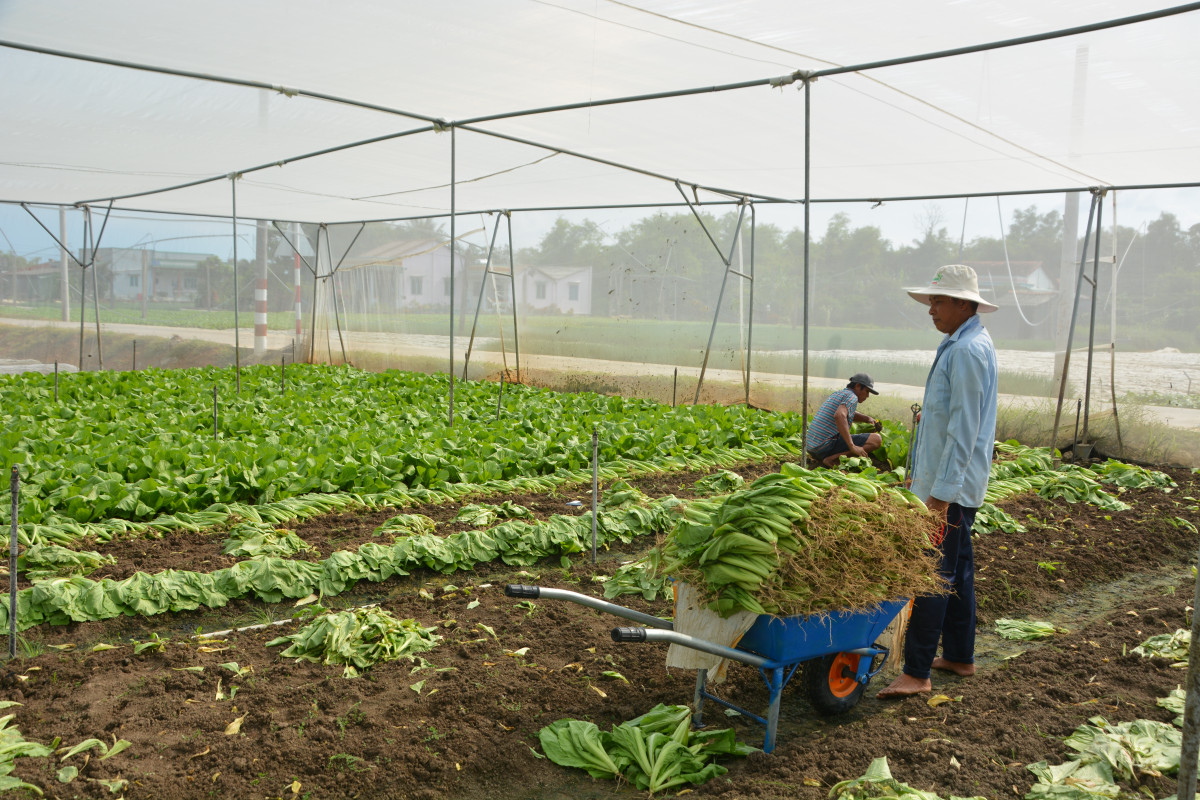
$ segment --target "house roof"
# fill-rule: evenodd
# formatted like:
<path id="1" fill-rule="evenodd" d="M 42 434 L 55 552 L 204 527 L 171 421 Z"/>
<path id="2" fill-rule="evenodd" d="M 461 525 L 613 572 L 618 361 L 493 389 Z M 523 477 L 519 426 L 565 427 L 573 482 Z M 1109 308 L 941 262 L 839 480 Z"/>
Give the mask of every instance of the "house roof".
<path id="1" fill-rule="evenodd" d="M 540 273 L 556 281 L 572 277 L 576 275 L 585 275 L 591 273 L 591 267 L 572 267 L 550 266 L 534 266 L 523 268 L 527 274 Z"/>
<path id="2" fill-rule="evenodd" d="M 428 254 L 447 247 L 447 242 L 430 238 L 395 240 L 380 245 L 359 255 L 347 258 L 341 269 L 371 266 L 402 266 L 406 259 Z"/>
<path id="3" fill-rule="evenodd" d="M 983 261 L 969 260 L 962 262 L 978 271 L 982 270 L 997 271 L 1005 271 L 1010 268 L 1014 274 L 1030 275 L 1043 267 L 1043 261 Z"/>

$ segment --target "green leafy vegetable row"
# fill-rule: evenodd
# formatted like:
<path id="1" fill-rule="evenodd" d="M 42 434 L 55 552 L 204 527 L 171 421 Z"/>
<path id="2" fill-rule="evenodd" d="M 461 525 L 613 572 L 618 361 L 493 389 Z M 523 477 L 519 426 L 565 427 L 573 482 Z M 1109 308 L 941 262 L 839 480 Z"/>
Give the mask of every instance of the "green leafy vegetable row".
<path id="1" fill-rule="evenodd" d="M 304 520 L 320 514 L 357 508 L 401 508 L 424 504 L 456 502 L 466 497 L 511 493 L 548 492 L 565 485 L 590 483 L 591 470 L 563 470 L 548 476 L 521 476 L 511 479 L 471 483 L 446 484 L 436 489 L 419 486 L 407 488 L 402 485 L 383 492 L 364 494 L 348 493 L 326 494 L 316 493 L 255 505 L 243 503 L 218 503 L 202 511 L 163 515 L 147 522 L 112 519 L 83 523 L 59 517 L 44 523 L 20 523 L 18 533 L 20 544 L 53 543 L 68 546 L 78 539 L 91 538 L 104 543 L 119 535 L 139 535 L 158 536 L 173 530 L 199 531 L 238 520 L 276 525 L 295 520 Z M 598 471 L 601 480 L 608 481 L 623 477 L 727 466 L 744 461 L 786 456 L 791 452 L 785 443 L 767 441 L 762 444 L 669 458 L 654 462 L 627 458 L 602 464 Z"/>
<path id="2" fill-rule="evenodd" d="M 107 619 L 121 615 L 148 615 L 223 606 L 231 599 L 250 595 L 271 604 L 314 594 L 336 596 L 362 579 L 377 583 L 422 567 L 447 574 L 499 559 L 508 564 L 527 566 L 546 556 L 582 552 L 591 547 L 591 512 L 578 516 L 556 515 L 543 523 L 510 520 L 486 530 L 459 532 L 443 538 L 429 533 L 403 537 L 388 545 L 369 542 L 355 552 L 337 551 L 320 563 L 260 555 L 209 573 L 169 570 L 153 574 L 139 572 L 123 580 L 102 579 L 96 582 L 78 575 L 39 582 L 18 592 L 18 628 L 23 630 L 36 625 Z M 670 527 L 670 509 L 679 503 L 672 497 L 643 506 L 632 504 L 630 493 L 617 491 L 597 514 L 597 541 L 603 544 Z M 7 626 L 8 609 L 0 606 L 0 627 Z"/>
<path id="3" fill-rule="evenodd" d="M 172 371 L 76 373 L 63 382 L 60 403 L 53 402 L 52 379 L 32 373 L 0 377 L 0 467 L 20 466 L 23 477 L 19 516 L 23 522 L 41 523 L 62 516 L 82 523 L 112 518 L 145 521 L 160 515 L 199 511 L 221 503 L 260 504 L 311 493 L 380 493 L 400 487 L 431 487 L 579 470 L 591 463 L 591 430 L 598 429 L 602 462 L 657 461 L 751 446 L 777 452 L 798 452 L 801 418 L 793 414 L 765 414 L 743 406 L 703 406 L 672 408 L 643 400 L 583 393 L 563 394 L 516 385 L 507 387 L 496 419 L 498 386 L 488 383 L 458 383 L 455 392 L 456 425 L 447 421 L 448 377 L 396 372 L 372 373 L 327 366 L 298 366 L 289 371 L 289 389 L 280 391 L 277 372 L 264 366 L 243 370 L 241 395 L 235 392 L 229 371 L 212 368 Z M 218 386 L 220 439 L 213 440 L 212 386 Z"/>

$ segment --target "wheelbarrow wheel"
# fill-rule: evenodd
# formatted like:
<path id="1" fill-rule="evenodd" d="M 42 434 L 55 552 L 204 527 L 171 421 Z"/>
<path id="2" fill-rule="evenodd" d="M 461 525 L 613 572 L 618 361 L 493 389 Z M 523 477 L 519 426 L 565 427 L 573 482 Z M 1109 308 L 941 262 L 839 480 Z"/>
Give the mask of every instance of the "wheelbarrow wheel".
<path id="1" fill-rule="evenodd" d="M 834 653 L 805 662 L 802 678 L 806 697 L 814 710 L 823 715 L 836 715 L 848 711 L 858 704 L 865 690 L 865 685 L 858 682 L 856 678 L 860 655 L 846 653 Z"/>

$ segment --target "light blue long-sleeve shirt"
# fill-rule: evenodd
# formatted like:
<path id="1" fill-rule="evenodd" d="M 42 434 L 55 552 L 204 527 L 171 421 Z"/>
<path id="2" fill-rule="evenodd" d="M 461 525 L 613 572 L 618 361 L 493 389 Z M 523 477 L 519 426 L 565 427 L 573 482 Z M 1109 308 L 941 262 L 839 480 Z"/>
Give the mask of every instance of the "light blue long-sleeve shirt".
<path id="1" fill-rule="evenodd" d="M 930 497 L 976 509 L 983 503 L 988 482 L 995 438 L 998 378 L 997 361 L 992 339 L 975 314 L 941 342 L 927 380 L 911 465 L 912 490 L 922 501 Z"/>

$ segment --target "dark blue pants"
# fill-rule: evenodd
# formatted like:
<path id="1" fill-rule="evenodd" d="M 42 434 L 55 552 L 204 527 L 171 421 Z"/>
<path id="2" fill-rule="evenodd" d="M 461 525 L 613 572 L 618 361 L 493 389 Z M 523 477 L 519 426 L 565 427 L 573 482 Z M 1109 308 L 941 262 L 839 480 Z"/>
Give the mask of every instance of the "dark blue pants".
<path id="1" fill-rule="evenodd" d="M 822 460 L 836 453 L 848 453 L 849 451 L 845 443 L 839 435 L 839 436 L 819 448 L 810 451 L 810 455 L 815 459 Z M 863 448 L 871 434 L 863 433 L 861 434 L 851 434 L 851 438 L 855 445 Z"/>
<path id="2" fill-rule="evenodd" d="M 920 596 L 915 599 L 907 631 L 904 650 L 904 673 L 921 680 L 930 677 L 931 665 L 937 653 L 940 639 L 943 659 L 954 662 L 973 663 L 976 626 L 975 577 L 971 530 L 977 509 L 949 504 L 944 538 L 937 548 L 941 556 L 939 572 L 949 583 L 951 594 Z"/>

